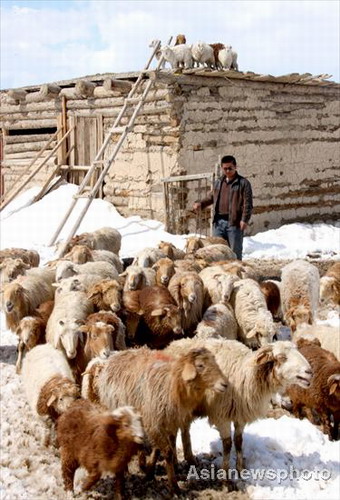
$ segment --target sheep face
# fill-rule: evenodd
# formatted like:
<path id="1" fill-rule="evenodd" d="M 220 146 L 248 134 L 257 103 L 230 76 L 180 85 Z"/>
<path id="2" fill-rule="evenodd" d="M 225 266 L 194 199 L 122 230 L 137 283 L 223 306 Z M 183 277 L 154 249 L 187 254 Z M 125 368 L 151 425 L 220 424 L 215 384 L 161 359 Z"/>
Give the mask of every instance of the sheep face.
<path id="1" fill-rule="evenodd" d="M 113 340 L 112 336 L 114 332 L 114 326 L 106 324 L 102 322 L 96 322 L 96 323 L 80 327 L 80 331 L 86 334 L 85 352 L 90 351 L 92 357 L 99 357 L 105 359 L 109 357 L 110 353 L 113 349 Z"/>
<path id="2" fill-rule="evenodd" d="M 180 309 L 176 306 L 170 304 L 159 309 L 156 309 L 151 312 L 151 316 L 155 319 L 157 319 L 161 326 L 166 321 L 167 326 L 172 329 L 173 333 L 177 335 L 183 334 L 182 325 L 182 321 Z"/>
<path id="3" fill-rule="evenodd" d="M 249 339 L 249 346 L 256 348 L 267 345 L 269 343 L 271 343 L 276 332 L 276 328 L 271 314 L 269 311 L 263 311 L 263 313 L 257 317 L 255 325 L 246 335 L 247 339 Z"/>
<path id="4" fill-rule="evenodd" d="M 168 258 L 163 258 L 158 261 L 157 263 L 152 266 L 152 269 L 156 271 L 156 282 L 162 285 L 167 286 L 169 282 L 171 277 L 175 274 L 175 267 L 173 262 L 170 258 L 166 257 Z M 164 251 L 164 248 L 162 247 L 162 251 Z"/>
<path id="5" fill-rule="evenodd" d="M 65 258 L 68 259 L 77 264 L 83 264 L 90 261 L 93 261 L 93 259 L 91 251 L 87 246 L 83 245 L 75 245 L 69 253 L 65 255 Z"/>
<path id="6" fill-rule="evenodd" d="M 287 387 L 293 384 L 296 384 L 304 388 L 308 388 L 310 386 L 312 375 L 312 371 L 309 363 L 299 351 L 293 343 L 288 341 L 279 341 L 259 349 L 256 359 L 256 363 L 259 365 L 266 363 L 271 363 L 273 378 L 277 380 L 278 384 L 282 387 Z"/>
<path id="7" fill-rule="evenodd" d="M 32 349 L 37 343 L 38 338 L 39 340 L 41 329 L 41 325 L 40 321 L 33 317 L 27 316 L 21 320 L 19 325 L 16 331 L 17 334 L 25 345 L 28 350 Z"/>
<path id="8" fill-rule="evenodd" d="M 67 358 L 72 359 L 77 355 L 78 340 L 83 337 L 79 327 L 82 325 L 82 321 L 78 320 L 59 320 L 57 327 L 58 331 L 54 337 L 56 341 L 54 347 L 58 349 L 63 348 L 65 351 Z"/>
<path id="9" fill-rule="evenodd" d="M 131 291 L 140 289 L 144 286 L 146 285 L 146 279 L 144 274 L 141 268 L 137 267 L 135 269 L 126 270 L 121 276 L 126 276 L 125 284 L 124 285 L 124 289 L 127 290 Z"/>
<path id="10" fill-rule="evenodd" d="M 207 389 L 211 389 L 215 392 L 221 393 L 225 391 L 227 387 L 227 378 L 224 376 L 216 362 L 214 355 L 206 348 L 198 348 L 196 349 L 192 349 L 185 358 L 182 373 L 182 377 L 185 382 L 193 385 L 194 386 L 203 386 Z"/>
<path id="11" fill-rule="evenodd" d="M 119 440 L 125 440 L 132 441 L 139 444 L 143 443 L 144 437 L 144 432 L 141 419 L 141 415 L 135 411 L 133 407 L 127 406 L 125 407 L 121 407 L 117 409 L 112 412 L 112 416 L 116 419 L 119 427 L 115 431 Z"/>
<path id="12" fill-rule="evenodd" d="M 286 321 L 293 332 L 295 331 L 299 325 L 308 324 L 313 324 L 313 317 L 311 309 L 307 306 L 303 304 L 299 304 L 294 306 L 287 311 L 285 317 Z"/>
<path id="13" fill-rule="evenodd" d="M 25 292 L 24 288 L 18 283 L 13 283 L 4 287 L 3 296 L 3 307 L 6 314 L 14 314 L 17 304 L 24 304 Z"/>
<path id="14" fill-rule="evenodd" d="M 79 396 L 79 391 L 77 387 L 71 382 L 68 383 L 64 381 L 62 386 L 57 385 L 52 391 L 51 395 L 47 402 L 47 406 L 48 408 L 52 407 L 59 416 L 66 411 L 70 406 Z"/>
<path id="15" fill-rule="evenodd" d="M 221 302 L 228 303 L 230 300 L 232 292 L 234 287 L 234 283 L 238 280 L 238 277 L 236 276 L 218 275 L 217 280 L 218 290 L 220 293 Z"/>

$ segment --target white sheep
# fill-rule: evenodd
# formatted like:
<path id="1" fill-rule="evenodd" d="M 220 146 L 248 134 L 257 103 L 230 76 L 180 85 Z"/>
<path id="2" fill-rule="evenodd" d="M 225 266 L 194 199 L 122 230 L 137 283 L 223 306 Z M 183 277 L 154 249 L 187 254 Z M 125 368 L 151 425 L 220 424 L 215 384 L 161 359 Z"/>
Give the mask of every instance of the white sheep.
<path id="1" fill-rule="evenodd" d="M 47 444 L 52 428 L 53 423 L 59 415 L 63 413 L 79 395 L 79 390 L 75 383 L 74 377 L 65 357 L 61 351 L 57 350 L 49 344 L 43 344 L 35 347 L 27 353 L 23 361 L 22 374 L 22 381 L 28 402 L 35 416 L 42 419 L 45 423 L 49 432 L 45 436 L 45 444 Z"/>
<path id="2" fill-rule="evenodd" d="M 133 261 L 132 266 L 139 266 L 149 268 L 153 266 L 159 259 L 167 257 L 166 256 L 166 254 L 159 249 L 151 247 L 147 247 L 142 250 L 138 252 Z"/>
<path id="3" fill-rule="evenodd" d="M 191 50 L 190 46 L 185 44 L 181 44 L 173 47 L 166 45 L 161 48 L 161 52 L 165 60 L 171 64 L 173 70 L 179 67 L 183 67 L 188 69 L 193 67 L 193 62 Z"/>
<path id="4" fill-rule="evenodd" d="M 271 342 L 276 332 L 276 328 L 271 314 L 268 310 L 265 298 L 257 282 L 249 278 L 235 282 L 231 302 L 234 308 L 236 320 L 239 326 L 239 340 L 249 347 L 257 348 Z"/>
<path id="5" fill-rule="evenodd" d="M 148 267 L 143 267 L 139 265 L 135 265 L 131 264 L 133 265 L 127 267 L 126 269 L 120 276 L 125 279 L 124 286 L 124 291 L 129 291 L 141 289 L 147 286 L 154 286 L 156 282 L 156 271 Z"/>
<path id="6" fill-rule="evenodd" d="M 67 278 L 63 278 L 60 282 L 53 284 L 56 288 L 56 295 L 73 291 L 82 291 L 86 292 L 91 287 L 104 280 L 101 275 L 91 274 L 78 274 L 80 275 L 75 275 Z"/>
<path id="7" fill-rule="evenodd" d="M 296 330 L 297 326 L 304 323 L 313 324 L 319 304 L 319 296 L 320 280 L 318 268 L 309 262 L 302 260 L 295 260 L 283 267 L 281 277 L 281 299 L 283 315 L 286 322 L 293 332 Z"/>
<path id="8" fill-rule="evenodd" d="M 227 70 L 231 69 L 233 62 L 233 54 L 231 48 L 228 47 L 223 49 L 219 51 L 218 55 L 219 67 L 223 69 L 227 69 Z"/>
<path id="9" fill-rule="evenodd" d="M 219 266 L 212 266 L 204 269 L 198 274 L 204 283 L 205 293 L 205 300 L 204 305 L 208 308 L 211 304 L 215 304 L 219 302 L 228 303 L 230 300 L 234 285 L 239 279 L 237 275 L 223 271 Z"/>
<path id="10" fill-rule="evenodd" d="M 200 41 L 192 45 L 191 52 L 193 58 L 195 62 L 199 65 L 206 65 L 211 68 L 215 67 L 215 59 L 214 52 L 213 48 L 209 45 L 201 41 Z"/>
<path id="11" fill-rule="evenodd" d="M 228 245 L 222 244 L 212 244 L 199 249 L 196 251 L 195 256 L 196 259 L 203 259 L 207 262 L 214 262 L 233 259 L 236 259 L 236 255 L 231 249 Z"/>
<path id="12" fill-rule="evenodd" d="M 68 293 L 56 294 L 55 304 L 46 326 L 46 341 L 52 344 L 54 348 L 64 350 L 67 357 L 73 359 L 77 353 L 78 342 L 82 337 L 79 327 L 83 324 L 89 314 L 93 313 L 93 304 L 88 300 L 85 292 L 81 291 L 73 291 Z"/>
<path id="13" fill-rule="evenodd" d="M 104 261 L 90 262 L 83 264 L 76 264 L 70 261 L 63 261 L 58 264 L 56 271 L 55 280 L 58 282 L 65 278 L 67 278 L 75 275 L 90 274 L 100 275 L 104 280 L 105 278 L 112 279 L 118 279 L 118 273 L 115 267 L 109 263 Z"/>
<path id="14" fill-rule="evenodd" d="M 194 338 L 174 341 L 165 349 L 166 353 L 178 357 L 194 348 L 206 347 L 214 355 L 218 365 L 228 381 L 228 387 L 224 394 L 215 395 L 207 390 L 205 400 L 200 406 L 199 416 L 208 416 L 210 424 L 216 426 L 221 436 L 223 448 L 223 469 L 228 470 L 229 466 L 229 458 L 232 444 L 231 433 L 231 421 L 235 429 L 234 438 L 237 458 L 236 465 L 238 472 L 244 468 L 242 453 L 243 430 L 245 425 L 265 416 L 268 410 L 271 398 L 276 392 L 280 392 L 294 383 L 305 388 L 309 387 L 312 375 L 311 367 L 292 342 L 286 341 L 279 341 L 262 347 L 254 352 L 238 341 L 221 339 L 211 339 L 203 340 Z M 182 427 L 182 440 L 184 444 L 184 452 L 186 460 L 192 463 L 194 459 L 190 445 L 189 422 Z"/>
<path id="15" fill-rule="evenodd" d="M 238 327 L 233 309 L 231 304 L 215 303 L 206 310 L 201 321 L 197 326 L 195 333 L 195 338 L 203 339 L 220 336 L 230 340 L 236 340 L 237 338 Z"/>

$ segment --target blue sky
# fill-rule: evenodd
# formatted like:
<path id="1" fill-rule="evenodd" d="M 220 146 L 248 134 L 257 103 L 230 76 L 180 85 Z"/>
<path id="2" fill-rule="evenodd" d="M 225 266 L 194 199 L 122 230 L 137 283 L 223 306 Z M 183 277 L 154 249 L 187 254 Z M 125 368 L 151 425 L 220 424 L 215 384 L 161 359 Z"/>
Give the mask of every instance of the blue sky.
<path id="1" fill-rule="evenodd" d="M 208 43 L 221 42 L 232 46 L 237 51 L 240 70 L 266 74 L 278 75 L 293 73 L 331 74 L 333 80 L 339 81 L 339 16 L 339 0 L 187 0 L 183 1 L 157 0 L 153 1 L 119 0 L 1 0 L 1 89 L 10 88 L 56 81 L 98 73 L 136 71 L 143 67 L 150 54 L 149 42 L 158 37 L 164 44 L 171 35 L 185 33 L 189 44 L 201 40 Z"/>

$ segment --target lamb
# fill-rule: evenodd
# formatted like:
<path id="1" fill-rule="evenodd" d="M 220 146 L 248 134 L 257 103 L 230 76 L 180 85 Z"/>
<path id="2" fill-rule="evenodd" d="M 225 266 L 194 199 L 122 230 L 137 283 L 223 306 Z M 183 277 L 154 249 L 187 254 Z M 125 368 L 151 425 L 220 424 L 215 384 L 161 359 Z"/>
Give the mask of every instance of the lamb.
<path id="1" fill-rule="evenodd" d="M 279 319 L 281 318 L 281 301 L 280 290 L 279 285 L 272 280 L 266 280 L 259 283 L 260 288 L 265 298 L 268 310 L 270 311 L 274 319 L 276 318 Z"/>
<path id="2" fill-rule="evenodd" d="M 159 260 L 151 268 L 156 271 L 156 275 L 155 284 L 159 286 L 163 285 L 167 286 L 171 278 L 175 273 L 175 266 L 174 261 L 167 257 Z"/>
<path id="3" fill-rule="evenodd" d="M 212 244 L 199 249 L 195 253 L 195 258 L 203 259 L 207 262 L 214 262 L 224 260 L 233 259 L 237 259 L 235 254 L 228 245 L 220 244 Z"/>
<path id="4" fill-rule="evenodd" d="M 203 282 L 205 291 L 204 306 L 206 308 L 213 304 L 220 302 L 225 303 L 229 303 L 235 282 L 239 281 L 239 277 L 235 274 L 224 272 L 217 266 L 212 266 L 202 270 L 199 275 Z"/>
<path id="5" fill-rule="evenodd" d="M 0 272 L 1 286 L 5 285 L 4 284 L 12 281 L 20 275 L 24 275 L 27 270 L 31 268 L 30 264 L 25 263 L 22 259 L 18 258 L 12 259 L 14 258 L 4 258 L 0 264 Z"/>
<path id="6" fill-rule="evenodd" d="M 16 280 L 6 284 L 3 289 L 3 307 L 5 314 L 7 327 L 14 333 L 19 325 L 20 321 L 23 317 L 32 315 L 37 307 L 44 302 L 49 300 L 53 300 L 54 296 L 54 290 L 38 279 L 33 277 L 19 276 Z"/>
<path id="7" fill-rule="evenodd" d="M 0 250 L 0 263 L 2 263 L 4 259 L 9 258 L 20 258 L 24 262 L 32 267 L 38 267 L 40 262 L 40 257 L 38 252 L 34 250 L 30 250 L 19 248 L 10 248 L 6 249 Z"/>
<path id="8" fill-rule="evenodd" d="M 73 491 L 73 482 L 76 469 L 81 466 L 87 470 L 88 475 L 83 484 L 83 491 L 89 490 L 100 478 L 104 472 L 115 473 L 114 495 L 116 499 L 123 499 L 124 474 L 132 457 L 136 454 L 143 440 L 144 436 L 140 415 L 131 407 L 127 406 L 118 408 L 110 413 L 102 407 L 85 400 L 79 400 L 72 404 L 68 410 L 59 418 L 57 429 L 58 441 L 60 446 L 61 465 L 65 491 Z"/>
<path id="9" fill-rule="evenodd" d="M 138 252 L 132 264 L 132 266 L 138 266 L 148 268 L 153 266 L 159 259 L 167 257 L 166 256 L 166 254 L 160 250 L 155 248 L 149 247 L 148 247 Z"/>
<path id="10" fill-rule="evenodd" d="M 18 354 L 16 365 L 16 372 L 18 375 L 21 371 L 22 363 L 22 359 L 25 353 L 37 345 L 42 344 L 46 342 L 45 336 L 46 330 L 46 326 L 49 316 L 50 316 L 54 306 L 54 301 L 48 301 L 41 304 L 34 312 L 32 316 L 27 316 L 21 319 L 19 325 L 15 331 L 19 338 L 17 350 Z"/>
<path id="11" fill-rule="evenodd" d="M 215 61 L 214 52 L 213 48 L 209 45 L 200 41 L 192 45 L 191 52 L 193 58 L 197 65 L 206 65 L 211 68 L 215 67 Z"/>
<path id="12" fill-rule="evenodd" d="M 236 320 L 239 326 L 239 333 L 238 331 L 239 340 L 249 347 L 257 348 L 266 344 L 272 342 L 274 336 L 276 331 L 272 315 L 268 310 L 264 296 L 257 282 L 251 279 L 246 279 L 238 281 L 234 285 L 234 289 L 232 294 L 231 303 L 234 308 Z"/>
<path id="13" fill-rule="evenodd" d="M 173 47 L 168 46 L 168 45 L 161 47 L 160 51 L 165 60 L 171 64 L 172 69 L 176 69 L 183 66 L 186 70 L 193 67 L 193 62 L 191 50 L 189 46 L 185 44 L 181 44 Z"/>
<path id="14" fill-rule="evenodd" d="M 281 295 L 283 315 L 286 322 L 293 332 L 296 330 L 297 326 L 304 323 L 313 324 L 319 302 L 319 293 L 320 281 L 318 269 L 317 267 L 304 260 L 296 260 L 283 267 L 281 278 Z"/>
<path id="15" fill-rule="evenodd" d="M 150 462 L 147 469 L 151 476 L 157 459 L 157 449 L 161 452 L 166 461 L 166 467 L 171 493 L 180 492 L 176 479 L 174 469 L 174 461 L 176 456 L 175 443 L 177 432 L 183 421 L 191 420 L 193 411 L 199 406 L 204 396 L 206 388 L 216 392 L 223 392 L 226 388 L 226 379 L 221 373 L 211 353 L 206 349 L 193 349 L 176 359 L 157 351 L 152 351 L 145 348 L 141 348 L 113 354 L 98 375 L 99 398 L 101 403 L 112 409 L 122 405 L 133 405 L 141 414 L 146 436 L 154 448 Z"/>
<path id="16" fill-rule="evenodd" d="M 45 445 L 47 445 L 53 429 L 53 424 L 57 419 L 70 405 L 75 399 L 79 397 L 79 389 L 76 385 L 70 368 L 65 358 L 62 353 L 49 344 L 43 344 L 35 347 L 27 353 L 23 361 L 22 374 L 22 381 L 29 405 L 37 418 L 41 418 L 46 426 L 45 441 Z"/>
<path id="17" fill-rule="evenodd" d="M 292 410 L 294 415 L 301 418 L 303 406 L 305 409 L 307 418 L 316 424 L 313 412 L 319 417 L 324 433 L 328 434 L 329 438 L 334 440 L 338 438 L 338 429 L 340 418 L 340 363 L 335 356 L 315 344 L 304 339 L 299 339 L 297 343 L 300 353 L 307 359 L 311 366 L 313 371 L 313 375 L 310 387 L 308 389 L 293 385 L 287 389 L 286 393 L 292 402 Z M 330 419 L 333 415 L 333 427 Z"/>
<path id="18" fill-rule="evenodd" d="M 322 348 L 330 352 L 340 361 L 340 331 L 339 327 L 324 325 L 317 324 L 313 325 L 308 325 L 304 324 L 299 327 L 298 328 L 294 335 L 294 340 L 297 340 L 301 337 L 313 338 L 317 338 L 320 342 Z"/>
<path id="19" fill-rule="evenodd" d="M 201 319 L 203 314 L 204 292 L 204 285 L 202 279 L 194 272 L 184 272 L 182 273 L 176 273 L 171 279 L 169 283 L 168 289 L 170 293 L 175 300 L 177 304 L 183 312 L 182 321 L 182 325 L 185 333 L 192 333 Z"/>
<path id="20" fill-rule="evenodd" d="M 93 312 L 93 305 L 87 298 L 86 293 L 81 291 L 72 291 L 72 292 L 56 295 L 56 299 L 54 308 L 46 326 L 46 340 L 53 345 L 54 348 L 63 350 L 68 358 L 72 359 L 76 356 L 77 352 L 78 341 L 83 337 L 79 329 L 80 325 L 84 324 L 87 316 Z"/>
<path id="21" fill-rule="evenodd" d="M 70 260 L 77 264 L 84 264 L 87 262 L 100 261 L 104 261 L 109 263 L 116 268 L 118 273 L 123 272 L 123 265 L 118 256 L 112 252 L 107 250 L 92 250 L 84 245 L 75 245 L 65 256 L 65 260 Z"/>
<path id="22" fill-rule="evenodd" d="M 85 245 L 91 249 L 102 250 L 108 250 L 118 255 L 121 247 L 121 234 L 116 229 L 109 227 L 104 227 L 99 229 L 92 232 L 84 233 L 74 236 L 69 243 L 65 247 L 65 243 L 61 243 L 61 248 L 58 248 L 59 252 L 63 255 L 68 252 L 76 245 Z"/>
<path id="23" fill-rule="evenodd" d="M 118 273 L 115 267 L 107 262 L 102 261 L 92 262 L 88 262 L 84 264 L 79 265 L 74 263 L 70 261 L 65 261 L 58 264 L 55 278 L 58 283 L 62 279 L 67 278 L 76 275 L 89 274 L 100 275 L 104 279 L 118 279 Z"/>
<path id="24" fill-rule="evenodd" d="M 120 275 L 121 278 L 125 278 L 124 287 L 124 291 L 143 289 L 146 286 L 153 286 L 156 281 L 156 270 L 152 269 L 138 265 L 132 265 L 127 267 L 125 271 Z"/>
<path id="25" fill-rule="evenodd" d="M 176 246 L 171 243 L 162 241 L 158 244 L 158 248 L 165 254 L 165 256 L 173 260 L 178 259 L 183 259 L 185 256 L 186 252 L 175 247 Z"/>
<path id="26" fill-rule="evenodd" d="M 172 355 L 178 358 L 192 349 L 204 347 L 214 354 L 217 363 L 228 382 L 227 390 L 224 394 L 214 395 L 206 391 L 204 399 L 194 412 L 194 416 L 208 416 L 210 424 L 216 426 L 221 436 L 223 447 L 223 469 L 228 470 L 229 466 L 229 458 L 232 444 L 231 435 L 231 421 L 235 429 L 234 438 L 237 458 L 236 467 L 239 472 L 244 468 L 242 449 L 243 430 L 246 424 L 266 416 L 272 395 L 293 384 L 297 384 L 303 387 L 309 387 L 312 375 L 311 367 L 308 362 L 297 349 L 293 343 L 288 341 L 280 341 L 261 347 L 258 351 L 253 351 L 238 341 L 212 338 L 204 340 L 194 338 L 174 341 L 165 349 L 165 353 Z M 182 426 L 182 437 L 185 459 L 193 464 L 194 459 L 191 449 L 189 430 L 189 422 Z"/>
<path id="27" fill-rule="evenodd" d="M 220 237 L 209 237 L 205 238 L 195 237 L 191 236 L 193 237 L 188 237 L 185 244 L 185 252 L 188 254 L 192 254 L 196 252 L 199 248 L 202 248 L 209 245 L 216 244 L 223 244 L 228 246 L 228 244 L 226 240 Z"/>
<path id="28" fill-rule="evenodd" d="M 328 269 L 326 273 L 320 280 L 320 298 L 322 302 L 332 302 L 337 305 L 340 305 L 340 262 L 337 262 Z"/>
<path id="29" fill-rule="evenodd" d="M 238 327 L 233 309 L 230 304 L 215 303 L 206 310 L 201 321 L 197 326 L 195 333 L 195 338 L 203 339 L 215 337 L 222 337 L 231 340 L 236 340 L 237 338 Z"/>
<path id="30" fill-rule="evenodd" d="M 161 348 L 168 344 L 173 339 L 174 335 L 180 335 L 183 333 L 181 312 L 179 308 L 167 288 L 156 286 L 151 287 L 146 287 L 139 292 L 139 302 L 140 310 L 139 314 L 143 316 L 143 320 L 148 330 L 143 330 L 137 340 L 138 343 L 143 344 L 145 343 L 154 348 Z"/>
<path id="31" fill-rule="evenodd" d="M 123 287 L 119 281 L 115 280 L 102 280 L 89 288 L 87 296 L 97 310 L 110 310 L 115 313 L 117 313 L 121 310 L 122 306 L 122 301 Z"/>

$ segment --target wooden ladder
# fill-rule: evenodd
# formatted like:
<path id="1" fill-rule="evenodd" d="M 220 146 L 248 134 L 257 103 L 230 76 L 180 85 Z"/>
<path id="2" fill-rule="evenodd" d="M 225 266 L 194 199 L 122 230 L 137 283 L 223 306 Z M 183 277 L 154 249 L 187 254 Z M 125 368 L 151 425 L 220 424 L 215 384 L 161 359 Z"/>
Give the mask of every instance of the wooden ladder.
<path id="1" fill-rule="evenodd" d="M 103 181 L 104 178 L 120 150 L 128 134 L 133 127 L 137 116 L 144 103 L 146 97 L 155 81 L 149 78 L 141 97 L 134 97 L 146 71 L 160 47 L 160 40 L 155 47 L 145 67 L 140 73 L 124 102 L 123 106 L 116 119 L 112 127 L 109 131 L 104 140 L 86 175 L 80 185 L 77 192 L 74 196 L 69 208 L 49 243 L 50 246 L 54 244 L 58 236 L 65 225 L 79 198 L 87 198 L 87 201 L 59 252 L 59 257 L 63 254 L 65 249 L 69 242 L 76 232 L 87 211 Z M 121 135 L 108 159 L 104 160 L 100 159 L 108 146 L 112 137 L 115 133 Z M 133 105 L 137 104 L 127 125 L 121 126 L 121 121 L 129 105 Z M 103 166 L 101 173 L 94 186 L 90 186 L 90 178 L 99 164 Z M 156 70 L 160 69 L 164 58 L 161 57 L 157 66 Z M 167 43 L 171 44 L 172 36 Z"/>

